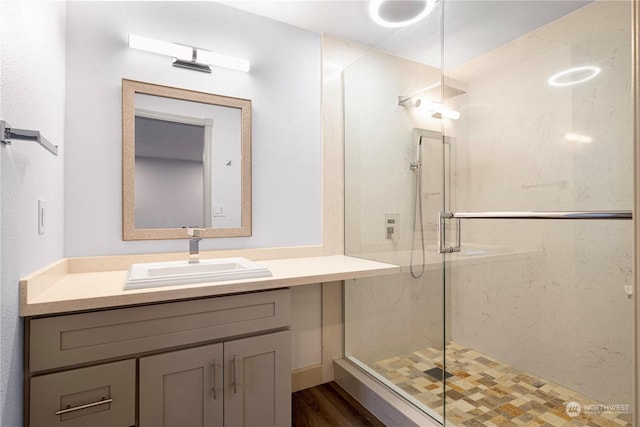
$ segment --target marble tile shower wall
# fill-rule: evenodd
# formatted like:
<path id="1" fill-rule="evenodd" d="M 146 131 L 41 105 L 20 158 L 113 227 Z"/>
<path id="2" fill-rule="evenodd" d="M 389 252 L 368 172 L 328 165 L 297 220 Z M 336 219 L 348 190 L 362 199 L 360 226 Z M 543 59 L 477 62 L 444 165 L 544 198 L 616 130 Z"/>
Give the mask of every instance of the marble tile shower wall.
<path id="1" fill-rule="evenodd" d="M 456 211 L 569 210 L 630 209 L 632 202 L 632 131 L 630 75 L 630 2 L 598 1 L 451 71 L 451 76 L 468 84 L 468 94 L 450 101 L 463 115 L 451 128 L 455 141 L 455 207 Z M 624 293 L 624 285 L 632 284 L 632 223 L 628 222 L 464 221 L 463 241 L 513 246 L 532 246 L 541 249 L 543 257 L 496 268 L 484 264 L 452 271 L 453 338 L 459 342 L 606 403 L 631 403 L 632 303 Z M 599 76 L 586 84 L 564 87 L 550 87 L 546 81 L 552 74 L 571 67 L 596 64 L 603 69 Z M 566 131 L 591 136 L 593 143 L 580 143 L 564 140 Z"/>
<path id="2" fill-rule="evenodd" d="M 416 159 L 417 136 L 415 127 L 440 132 L 440 121 L 432 118 L 425 112 L 398 105 L 398 96 L 412 95 L 431 84 L 439 82 L 441 73 L 438 69 L 370 49 L 365 55 L 345 69 L 343 74 L 344 90 L 345 182 L 345 253 L 352 255 L 367 254 L 367 258 L 385 260 L 408 265 L 408 254 L 396 260 L 385 258 L 390 253 L 399 253 L 410 248 L 413 226 L 415 172 L 409 169 L 409 163 Z M 432 223 L 441 199 L 440 157 L 439 146 L 426 146 L 423 155 L 424 163 L 423 192 L 433 195 L 425 206 L 425 217 Z M 399 214 L 399 241 L 387 240 L 385 234 L 385 214 Z M 426 224 L 431 240 L 435 243 L 435 229 L 433 224 Z"/>

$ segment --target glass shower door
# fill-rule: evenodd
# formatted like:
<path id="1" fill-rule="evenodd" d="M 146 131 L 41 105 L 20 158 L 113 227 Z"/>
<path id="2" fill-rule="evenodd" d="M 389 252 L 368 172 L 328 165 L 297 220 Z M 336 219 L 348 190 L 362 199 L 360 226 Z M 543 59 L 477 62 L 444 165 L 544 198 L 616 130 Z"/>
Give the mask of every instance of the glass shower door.
<path id="1" fill-rule="evenodd" d="M 631 103 L 631 11 L 629 1 L 565 2 L 574 9 L 516 38 L 470 58 L 461 58 L 456 45 L 459 41 L 455 19 L 460 7 L 478 7 L 491 16 L 499 16 L 508 8 L 530 20 L 551 7 L 549 1 L 527 2 L 445 2 L 444 75 L 467 86 L 465 93 L 447 100 L 447 108 L 460 112 L 460 119 L 444 123 L 445 134 L 453 140 L 447 195 L 452 208 L 441 211 L 439 251 L 444 252 L 447 330 L 445 357 L 445 416 L 447 425 L 631 425 L 633 340 L 632 257 L 633 145 Z M 494 30 L 509 23 L 495 21 Z"/>
<path id="2" fill-rule="evenodd" d="M 345 281 L 344 289 L 345 357 L 415 406 L 440 422 L 444 420 L 444 395 L 440 372 L 444 366 L 444 337 L 445 319 L 442 256 L 436 252 L 437 216 L 443 205 L 443 150 L 448 150 L 443 143 L 441 120 L 425 110 L 414 108 L 418 99 L 438 102 L 441 98 L 441 3 L 437 3 L 434 11 L 424 20 L 410 27 L 399 29 L 376 49 L 359 47 L 359 55 L 342 73 L 345 151 L 345 254 L 399 265 L 401 272 L 395 275 Z M 418 62 L 388 51 L 385 46 L 397 45 L 400 39 L 416 41 L 424 49 Z"/>

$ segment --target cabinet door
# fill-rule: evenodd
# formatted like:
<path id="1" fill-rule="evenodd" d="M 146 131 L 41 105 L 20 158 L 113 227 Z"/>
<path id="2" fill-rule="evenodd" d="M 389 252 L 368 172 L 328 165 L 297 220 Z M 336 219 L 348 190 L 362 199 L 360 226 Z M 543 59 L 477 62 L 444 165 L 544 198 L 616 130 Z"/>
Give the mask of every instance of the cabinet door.
<path id="1" fill-rule="evenodd" d="M 90 426 L 95 427 L 127 427 L 135 424 L 135 359 L 105 364 L 35 377 L 30 380 L 30 397 L 29 414 L 31 427 L 50 427 L 55 426 L 78 427 Z"/>
<path id="2" fill-rule="evenodd" d="M 266 427 L 270 426 L 291 427 L 291 404 L 290 335 L 289 331 L 268 334 L 226 342 L 224 347 L 225 359 L 225 427 L 255 426 Z"/>
<path id="3" fill-rule="evenodd" d="M 140 427 L 206 427 L 223 425 L 223 347 L 221 343 L 140 358 L 139 368 L 139 415 Z"/>

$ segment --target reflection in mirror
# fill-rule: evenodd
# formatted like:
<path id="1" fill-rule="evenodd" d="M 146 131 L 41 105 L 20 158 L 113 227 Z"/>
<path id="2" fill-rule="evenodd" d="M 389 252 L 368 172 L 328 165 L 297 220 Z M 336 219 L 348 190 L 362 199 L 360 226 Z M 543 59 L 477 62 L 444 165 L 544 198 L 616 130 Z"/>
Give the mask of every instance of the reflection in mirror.
<path id="1" fill-rule="evenodd" d="M 186 238 L 185 225 L 206 228 L 203 237 L 251 236 L 250 169 L 250 101 L 132 81 L 123 80 L 123 240 Z"/>

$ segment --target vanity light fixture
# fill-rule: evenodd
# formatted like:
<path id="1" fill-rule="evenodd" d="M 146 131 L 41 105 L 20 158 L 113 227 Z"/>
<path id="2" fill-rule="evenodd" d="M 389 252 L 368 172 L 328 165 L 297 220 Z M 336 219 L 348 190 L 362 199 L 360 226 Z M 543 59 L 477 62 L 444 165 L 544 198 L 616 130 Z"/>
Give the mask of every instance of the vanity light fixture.
<path id="1" fill-rule="evenodd" d="M 421 20 L 429 14 L 435 7 L 436 0 L 371 0 L 369 6 L 369 12 L 372 20 L 377 24 L 384 27 L 397 28 L 408 26 Z"/>
<path id="2" fill-rule="evenodd" d="M 211 66 L 217 66 L 239 71 L 248 72 L 250 68 L 250 62 L 244 59 L 220 54 L 194 47 L 154 39 L 133 34 L 129 34 L 129 47 L 149 52 L 170 56 L 174 58 L 173 66 L 211 73 Z"/>
<path id="3" fill-rule="evenodd" d="M 447 118 L 455 120 L 459 120 L 461 113 L 455 110 L 445 108 L 442 104 L 434 101 L 424 100 L 420 98 L 416 98 L 414 102 L 414 106 L 419 109 L 424 110 L 430 112 L 432 117 L 437 118 Z M 402 105 L 406 102 L 414 97 L 402 98 L 404 97 L 398 97 L 398 105 Z"/>
<path id="4" fill-rule="evenodd" d="M 596 66 L 579 66 L 562 71 L 553 75 L 547 81 L 550 86 L 559 87 L 563 87 L 583 83 L 596 77 L 601 72 L 601 68 Z"/>

